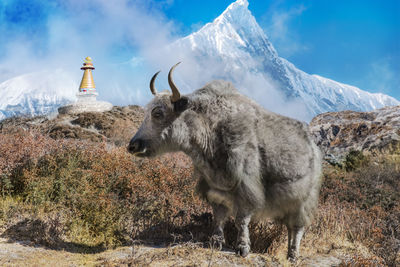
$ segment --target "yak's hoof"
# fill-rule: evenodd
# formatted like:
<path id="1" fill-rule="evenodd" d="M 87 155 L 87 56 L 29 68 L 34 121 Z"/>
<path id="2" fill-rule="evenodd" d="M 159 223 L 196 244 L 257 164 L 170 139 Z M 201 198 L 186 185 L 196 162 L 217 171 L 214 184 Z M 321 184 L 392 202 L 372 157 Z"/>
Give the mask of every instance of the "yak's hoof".
<path id="1" fill-rule="evenodd" d="M 239 255 L 243 257 L 245 257 L 249 254 L 250 250 L 250 246 L 246 244 L 240 244 L 237 246 L 236 253 Z"/>
<path id="2" fill-rule="evenodd" d="M 291 263 L 295 263 L 297 260 L 297 253 L 293 251 L 289 251 L 287 255 L 287 258 Z"/>
<path id="3" fill-rule="evenodd" d="M 218 250 L 222 250 L 222 249 L 225 244 L 225 240 L 223 236 L 217 235 L 213 235 L 211 238 L 212 246 L 213 248 Z"/>

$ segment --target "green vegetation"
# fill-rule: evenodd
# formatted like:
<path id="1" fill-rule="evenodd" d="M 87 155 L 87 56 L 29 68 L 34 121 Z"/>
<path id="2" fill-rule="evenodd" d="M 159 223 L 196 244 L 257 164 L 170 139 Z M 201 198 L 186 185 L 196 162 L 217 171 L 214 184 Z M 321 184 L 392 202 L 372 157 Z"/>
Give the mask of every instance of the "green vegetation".
<path id="1" fill-rule="evenodd" d="M 362 151 L 358 151 L 352 150 L 347 154 L 343 165 L 346 171 L 353 171 L 362 167 L 364 167 L 368 165 L 369 161 L 369 157 L 365 156 Z"/>

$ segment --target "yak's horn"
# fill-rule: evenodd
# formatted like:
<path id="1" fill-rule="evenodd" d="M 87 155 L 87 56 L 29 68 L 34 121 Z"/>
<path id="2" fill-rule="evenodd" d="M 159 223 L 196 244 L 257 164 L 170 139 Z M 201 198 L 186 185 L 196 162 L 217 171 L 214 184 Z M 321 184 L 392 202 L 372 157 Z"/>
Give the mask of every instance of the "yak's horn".
<path id="1" fill-rule="evenodd" d="M 175 67 L 181 63 L 182 62 L 179 62 L 173 66 L 170 70 L 168 76 L 168 82 L 170 87 L 172 91 L 171 101 L 174 102 L 178 101 L 180 98 L 180 93 L 174 82 L 172 78 L 172 74 Z"/>
<path id="2" fill-rule="evenodd" d="M 156 95 L 157 93 L 157 91 L 154 85 L 155 80 L 157 76 L 160 72 L 159 70 L 157 73 L 155 73 L 151 79 L 150 84 L 150 89 L 153 95 Z"/>

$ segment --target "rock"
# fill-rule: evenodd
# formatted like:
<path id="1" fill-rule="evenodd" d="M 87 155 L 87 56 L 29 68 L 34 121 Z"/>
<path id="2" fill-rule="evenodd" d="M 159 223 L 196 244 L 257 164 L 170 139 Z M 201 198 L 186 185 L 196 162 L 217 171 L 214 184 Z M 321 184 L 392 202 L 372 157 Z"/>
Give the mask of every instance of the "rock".
<path id="1" fill-rule="evenodd" d="M 349 152 L 353 150 L 360 151 L 381 151 L 390 150 L 400 142 L 400 106 L 395 106 L 391 107 L 387 107 L 369 112 L 343 111 L 339 112 L 329 112 L 318 115 L 310 122 L 310 130 L 317 144 L 326 155 L 326 159 L 337 162 Z"/>

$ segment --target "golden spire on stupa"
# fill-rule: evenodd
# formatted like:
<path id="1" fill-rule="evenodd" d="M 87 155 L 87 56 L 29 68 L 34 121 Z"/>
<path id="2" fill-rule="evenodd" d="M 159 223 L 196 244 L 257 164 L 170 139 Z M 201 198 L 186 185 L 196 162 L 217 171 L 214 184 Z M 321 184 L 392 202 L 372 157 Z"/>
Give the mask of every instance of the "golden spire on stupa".
<path id="1" fill-rule="evenodd" d="M 95 93 L 96 89 L 95 88 L 95 84 L 93 79 L 92 70 L 94 70 L 95 69 L 92 63 L 92 60 L 89 56 L 85 58 L 83 65 L 84 66 L 80 68 L 83 70 L 84 70 L 83 76 L 80 84 L 79 91 L 81 93 Z"/>

